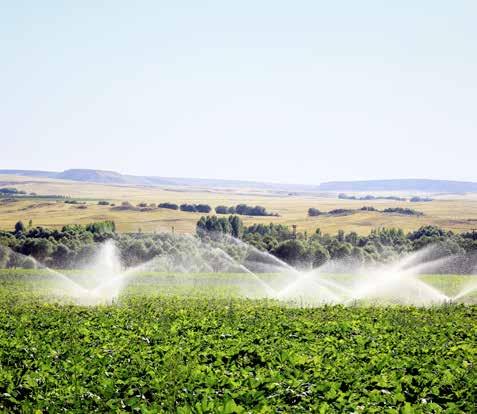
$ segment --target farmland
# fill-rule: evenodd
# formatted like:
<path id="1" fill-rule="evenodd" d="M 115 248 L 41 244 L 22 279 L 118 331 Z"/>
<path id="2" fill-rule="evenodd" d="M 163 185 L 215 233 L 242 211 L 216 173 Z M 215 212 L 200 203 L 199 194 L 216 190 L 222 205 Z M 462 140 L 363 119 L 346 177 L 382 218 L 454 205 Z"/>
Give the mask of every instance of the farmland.
<path id="1" fill-rule="evenodd" d="M 334 235 L 340 229 L 366 234 L 378 226 L 399 227 L 408 231 L 430 224 L 457 231 L 471 230 L 477 221 L 477 199 L 471 195 L 438 196 L 431 202 L 411 203 L 422 215 L 384 214 L 386 208 L 407 207 L 400 202 L 387 200 L 343 200 L 332 194 L 283 194 L 245 190 L 131 187 L 14 177 L 1 183 L 38 196 L 3 198 L 0 207 L 0 227 L 11 231 L 5 235 L 4 263 L 12 268 L 0 270 L 0 412 L 112 412 L 243 413 L 247 412 L 394 413 L 475 413 L 477 378 L 477 286 L 471 253 L 474 238 L 441 234 L 439 229 L 423 228 L 412 237 L 396 231 L 374 237 L 393 235 L 407 250 L 398 252 L 391 263 L 382 264 L 379 278 L 358 277 L 350 264 L 350 273 L 337 274 L 322 268 L 295 269 L 272 255 L 233 238 L 213 239 L 169 234 L 172 226 L 177 233 L 194 233 L 201 214 L 156 207 L 150 210 L 119 209 L 97 203 L 102 200 L 118 205 L 126 201 L 132 205 L 168 202 L 233 206 L 237 204 L 260 205 L 279 216 L 255 217 L 241 216 L 245 224 L 260 223 L 297 224 L 299 232 L 314 232 L 317 227 Z M 420 239 L 448 242 L 464 255 L 457 242 L 469 248 L 468 274 L 421 274 L 440 261 L 425 257 L 432 249 L 420 251 Z M 59 228 L 68 224 L 87 224 L 100 220 L 115 220 L 118 235 L 109 221 L 59 232 L 34 226 Z M 310 206 L 326 212 L 343 208 L 352 214 L 307 216 Z M 52 249 L 38 250 L 22 265 L 28 247 L 49 245 Z M 23 231 L 12 231 L 17 220 L 33 224 Z M 45 195 L 67 196 L 81 204 L 72 204 Z M 318 241 L 332 247 L 334 241 L 315 233 Z M 257 275 L 241 264 L 265 268 Z M 371 261 L 391 258 L 376 252 Z M 372 206 L 381 211 L 359 210 L 363 205 Z M 375 241 L 369 234 L 366 243 Z"/>
<path id="2" fill-rule="evenodd" d="M 5 270 L 0 273 L 0 349 L 1 373 L 0 408 L 9 412 L 106 412 L 176 412 L 180 413 L 303 412 L 408 412 L 475 412 L 477 377 L 476 363 L 477 337 L 477 309 L 475 305 L 446 305 L 427 308 L 400 306 L 373 307 L 361 306 L 325 306 L 314 308 L 287 307 L 274 300 L 250 300 L 233 293 L 233 284 L 219 284 L 220 279 L 244 279 L 247 275 L 204 274 L 190 275 L 142 274 L 113 305 L 85 306 L 62 304 L 47 298 L 52 274 L 36 270 Z M 430 275 L 425 279 L 454 292 L 469 281 L 465 277 Z M 68 277 L 78 277 L 78 271 L 70 271 Z"/>
<path id="3" fill-rule="evenodd" d="M 34 192 L 39 195 L 59 195 L 71 197 L 86 202 L 86 209 L 76 205 L 66 204 L 60 200 L 37 198 L 21 199 L 15 202 L 3 201 L 0 205 L 0 229 L 11 229 L 20 218 L 25 222 L 31 220 L 35 226 L 60 228 L 66 224 L 84 224 L 101 220 L 114 220 L 120 232 L 131 232 L 140 229 L 145 232 L 174 230 L 180 233 L 194 233 L 197 220 L 202 214 L 171 210 L 162 208 L 149 211 L 121 211 L 97 204 L 99 200 L 106 200 L 118 204 L 126 200 L 134 204 L 143 202 L 148 203 L 173 202 L 178 204 L 185 203 L 209 203 L 213 208 L 219 205 L 233 205 L 241 203 L 264 206 L 270 212 L 278 213 L 279 217 L 254 217 L 242 216 L 246 225 L 257 223 L 280 223 L 289 225 L 296 224 L 300 231 L 314 232 L 318 226 L 324 232 L 334 234 L 340 229 L 348 232 L 354 231 L 360 234 L 368 234 L 371 229 L 378 227 L 397 227 L 407 231 L 415 230 L 425 224 L 435 225 L 445 229 L 461 232 L 475 228 L 477 224 L 477 198 L 473 195 L 438 195 L 433 202 L 412 203 L 413 208 L 423 212 L 425 216 L 406 216 L 398 214 L 385 214 L 374 211 L 357 211 L 352 215 L 308 217 L 307 210 L 312 207 L 325 211 L 342 208 L 355 210 L 365 206 L 372 206 L 380 210 L 397 207 L 408 207 L 409 203 L 384 200 L 363 201 L 338 199 L 336 194 L 300 194 L 296 195 L 245 189 L 238 190 L 170 187 L 148 187 L 95 184 L 58 180 L 9 176 L 0 176 L 1 186 L 11 186 L 27 192 Z"/>

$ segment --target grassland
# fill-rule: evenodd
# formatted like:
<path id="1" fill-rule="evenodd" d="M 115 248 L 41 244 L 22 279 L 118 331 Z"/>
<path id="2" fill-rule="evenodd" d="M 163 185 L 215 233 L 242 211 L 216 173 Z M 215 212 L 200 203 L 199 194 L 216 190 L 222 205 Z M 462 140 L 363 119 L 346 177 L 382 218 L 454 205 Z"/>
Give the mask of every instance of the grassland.
<path id="1" fill-rule="evenodd" d="M 58 305 L 44 300 L 42 289 L 50 276 L 37 270 L 0 271 L 0 410 L 7 412 L 53 412 L 232 413 L 258 412 L 263 413 L 294 412 L 345 413 L 475 413 L 477 377 L 477 306 L 450 305 L 428 308 L 400 307 L 354 307 L 328 306 L 316 308 L 285 307 L 274 301 L 250 300 L 232 296 L 218 295 L 203 284 L 204 289 L 195 295 L 185 295 L 153 282 L 156 277 L 168 279 L 165 275 L 143 274 L 140 281 L 116 304 L 105 306 Z M 206 274 L 185 277 L 216 284 L 220 278 L 237 278 L 237 275 Z M 459 279 L 450 279 L 451 287 L 466 282 Z"/>
<path id="2" fill-rule="evenodd" d="M 165 202 L 184 203 L 205 203 L 215 207 L 219 205 L 235 205 L 241 203 L 262 205 L 272 212 L 277 212 L 280 217 L 243 217 L 245 224 L 273 222 L 298 225 L 298 230 L 312 232 L 319 226 L 324 232 L 335 233 L 340 229 L 366 234 L 373 228 L 381 226 L 394 226 L 409 231 L 426 224 L 433 224 L 449 230 L 460 231 L 470 230 L 477 227 L 477 197 L 473 195 L 456 195 L 438 196 L 435 201 L 426 203 L 408 203 L 382 200 L 370 201 L 340 200 L 334 195 L 327 194 L 315 195 L 291 195 L 247 190 L 223 190 L 197 189 L 174 187 L 166 188 L 117 186 L 22 177 L 8 176 L 0 176 L 0 186 L 11 186 L 41 195 L 51 194 L 69 196 L 87 201 L 87 209 L 53 200 L 29 198 L 21 201 L 0 203 L 0 229 L 11 229 L 16 221 L 20 219 L 27 222 L 31 219 L 35 225 L 54 227 L 75 223 L 83 224 L 98 220 L 111 219 L 115 221 L 119 231 L 171 231 L 172 227 L 179 233 L 195 232 L 195 225 L 201 214 L 161 209 L 146 212 L 113 210 L 108 206 L 97 206 L 97 200 L 106 200 L 119 204 L 123 201 L 155 203 Z M 406 216 L 364 211 L 345 216 L 330 216 L 308 217 L 306 212 L 310 206 L 326 211 L 338 208 L 357 209 L 365 205 L 375 207 L 381 210 L 388 207 L 409 207 L 424 212 L 424 216 Z"/>

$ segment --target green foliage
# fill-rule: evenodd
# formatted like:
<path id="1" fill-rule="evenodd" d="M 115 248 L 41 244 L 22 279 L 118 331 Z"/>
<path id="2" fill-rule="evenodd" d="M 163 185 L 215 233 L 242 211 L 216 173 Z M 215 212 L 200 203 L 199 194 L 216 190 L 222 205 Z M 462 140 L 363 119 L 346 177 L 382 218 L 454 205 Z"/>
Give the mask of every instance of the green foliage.
<path id="1" fill-rule="evenodd" d="M 407 215 L 422 216 L 423 214 L 422 212 L 414 210 L 415 209 L 406 208 L 396 207 L 394 208 L 386 208 L 382 211 L 385 213 L 395 213 L 405 215 Z"/>
<path id="2" fill-rule="evenodd" d="M 269 213 L 265 207 L 257 205 L 258 206 L 249 206 L 245 204 L 240 204 L 238 205 L 229 207 L 222 205 L 216 207 L 215 210 L 217 214 L 234 214 L 252 216 L 279 216 L 275 213 Z"/>
<path id="3" fill-rule="evenodd" d="M 166 202 L 158 204 L 159 209 L 160 208 L 164 208 L 168 209 L 177 210 L 179 209 L 179 207 L 178 205 L 174 203 L 173 203 Z"/>
<path id="4" fill-rule="evenodd" d="M 22 221 L 18 221 L 15 225 L 14 230 L 15 228 L 15 233 L 17 233 L 24 232 L 26 228 L 25 227 L 24 223 Z"/>
<path id="5" fill-rule="evenodd" d="M 308 211 L 308 216 L 313 217 L 321 215 L 322 213 L 319 209 L 313 208 L 309 208 Z"/>
<path id="6" fill-rule="evenodd" d="M 27 194 L 25 191 L 21 190 L 17 190 L 16 188 L 8 187 L 3 187 L 5 188 L 0 188 L 0 196 L 24 195 Z"/>
<path id="7" fill-rule="evenodd" d="M 354 232 L 347 233 L 340 231 L 335 235 L 323 234 L 319 229 L 310 236 L 299 232 L 295 234 L 288 226 L 274 223 L 266 224 L 261 223 L 245 226 L 238 215 L 227 216 L 203 216 L 197 223 L 197 235 L 218 241 L 223 234 L 240 239 L 260 250 L 274 254 L 291 264 L 298 263 L 304 266 L 319 266 L 327 260 L 334 259 L 341 261 L 363 263 L 390 262 L 407 253 L 419 250 L 429 245 L 433 245 L 433 259 L 452 255 L 463 256 L 453 268 L 443 267 L 435 271 L 447 273 L 451 271 L 463 274 L 473 272 L 473 262 L 464 258 L 477 252 L 477 238 L 474 233 L 455 234 L 433 226 L 425 226 L 406 235 L 401 229 L 389 228 L 374 229 L 368 236 L 360 236 Z M 0 231 L 0 245 L 5 246 L 13 251 L 26 255 L 31 255 L 49 267 L 70 267 L 87 261 L 96 249 L 94 244 L 112 238 L 118 243 L 124 264 L 138 264 L 161 254 L 169 254 L 176 246 L 183 250 L 186 237 L 171 237 L 166 233 L 151 234 L 145 233 L 119 234 L 115 233 L 115 223 L 111 221 L 103 221 L 85 225 L 68 225 L 59 230 L 40 227 L 27 227 L 18 223 L 15 231 L 10 232 Z M 24 267 L 17 259 L 0 260 L 0 266 Z M 193 255 L 196 251 L 197 246 L 192 243 L 184 250 Z M 299 245 L 293 254 L 289 249 L 297 242 L 288 242 L 296 239 Z M 225 243 L 217 247 L 228 249 Z M 138 240 L 142 242 L 138 248 Z"/>
<path id="8" fill-rule="evenodd" d="M 9 297 L 2 294 L 0 320 L 0 410 L 4 412 L 44 412 L 243 413 L 309 412 L 324 413 L 473 413 L 476 406 L 477 306 L 447 306 L 436 308 L 392 307 L 382 308 L 328 306 L 302 309 L 282 307 L 272 302 L 229 299 L 184 298 L 169 296 L 125 298 L 120 306 L 83 307 L 46 304 L 39 301 L 22 301 L 16 292 Z"/>
<path id="9" fill-rule="evenodd" d="M 307 249 L 305 245 L 302 241 L 294 239 L 290 239 L 283 242 L 278 245 L 273 252 L 275 256 L 293 265 L 300 265 L 304 258 L 306 257 Z"/>
<path id="10" fill-rule="evenodd" d="M 212 209 L 209 205 L 205 204 L 182 204 L 181 203 L 180 208 L 181 211 L 192 212 L 208 213 L 213 210 Z"/>
<path id="11" fill-rule="evenodd" d="M 235 213 L 240 215 L 257 216 L 277 216 L 277 214 L 275 213 L 269 213 L 266 209 L 265 207 L 257 205 L 258 206 L 249 206 L 245 204 L 240 204 L 235 207 Z"/>
<path id="12" fill-rule="evenodd" d="M 95 233 L 114 233 L 116 229 L 114 221 L 107 220 L 105 221 L 95 222 L 87 225 L 86 227 L 86 231 L 89 231 L 94 234 Z"/>
<path id="13" fill-rule="evenodd" d="M 328 251 L 323 245 L 318 242 L 312 242 L 309 247 L 309 252 L 311 259 L 313 268 L 314 267 L 319 267 L 324 264 L 330 259 L 330 255 Z"/>
<path id="14" fill-rule="evenodd" d="M 228 216 L 227 218 L 214 216 L 201 217 L 201 218 L 197 223 L 197 233 L 200 237 L 204 237 L 208 235 L 215 234 L 215 235 L 222 234 L 230 235 L 236 238 L 240 238 L 243 233 L 243 224 L 240 218 L 234 215 L 235 216 Z"/>

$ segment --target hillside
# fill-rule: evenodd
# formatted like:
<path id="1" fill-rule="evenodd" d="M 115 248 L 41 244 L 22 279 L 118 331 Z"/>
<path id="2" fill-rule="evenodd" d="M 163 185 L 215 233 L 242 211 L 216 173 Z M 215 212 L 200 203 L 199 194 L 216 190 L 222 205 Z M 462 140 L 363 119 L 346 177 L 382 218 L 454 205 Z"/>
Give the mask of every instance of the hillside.
<path id="1" fill-rule="evenodd" d="M 143 176 L 127 175 L 112 171 L 108 171 L 91 169 L 69 169 L 61 172 L 26 170 L 14 170 L 2 169 L 0 174 L 47 178 L 68 180 L 85 182 L 107 184 L 129 185 L 152 186 L 179 186 L 190 187 L 248 189 L 277 191 L 290 192 L 315 192 L 319 191 L 319 185 L 286 184 L 261 182 L 253 181 L 216 179 L 196 178 Z"/>
<path id="2" fill-rule="evenodd" d="M 477 192 L 477 182 L 471 182 L 440 180 L 420 179 L 392 179 L 388 180 L 349 181 L 340 181 L 328 182 L 320 184 L 320 190 L 336 192 L 341 191 L 354 191 L 358 192 L 381 191 L 402 191 L 440 193 L 450 193 L 473 192 Z"/>
<path id="3" fill-rule="evenodd" d="M 107 205 L 98 205 L 98 201 L 106 200 L 117 205 L 127 201 L 136 206 L 140 203 L 202 203 L 212 206 L 245 204 L 264 206 L 268 211 L 278 213 L 280 217 L 242 217 L 247 226 L 255 223 L 297 225 L 299 230 L 313 234 L 319 227 L 323 233 L 335 234 L 339 229 L 365 234 L 378 227 L 397 227 L 410 231 L 429 224 L 458 232 L 475 229 L 477 225 L 477 195 L 473 194 L 462 196 L 436 196 L 432 202 L 413 203 L 412 208 L 423 212 L 424 216 L 408 216 L 401 214 L 383 214 L 377 211 L 359 210 L 364 206 L 382 210 L 388 208 L 409 207 L 409 203 L 392 200 L 357 200 L 339 199 L 336 195 L 322 194 L 273 193 L 269 191 L 199 188 L 192 187 L 123 185 L 17 176 L 0 176 L 1 187 L 13 187 L 28 194 L 35 193 L 40 197 L 11 198 L 7 197 L 0 200 L 0 229 L 11 229 L 18 220 L 28 223 L 31 219 L 35 225 L 59 228 L 66 224 L 85 224 L 100 220 L 114 220 L 119 231 L 124 232 L 142 230 L 146 232 L 171 231 L 172 226 L 179 233 L 194 233 L 197 220 L 202 214 L 160 208 L 149 211 L 119 210 Z M 310 217 L 307 210 L 311 207 L 324 211 L 339 209 L 353 210 L 353 214 L 338 216 L 325 214 L 317 217 Z M 73 205 L 54 198 L 48 199 L 45 195 L 60 195 L 76 199 L 87 204 Z"/>
<path id="4" fill-rule="evenodd" d="M 204 188 L 213 188 L 250 189 L 267 191 L 301 193 L 336 192 L 346 191 L 357 192 L 387 191 L 437 193 L 454 193 L 477 192 L 477 182 L 421 179 L 400 179 L 357 181 L 333 181 L 315 185 L 297 184 L 286 184 L 239 180 L 195 178 L 144 176 L 127 175 L 112 171 L 89 169 L 69 169 L 62 172 L 27 170 L 14 170 L 2 169 L 0 174 L 69 180 L 94 183 L 118 185 L 161 186 L 174 186 Z"/>

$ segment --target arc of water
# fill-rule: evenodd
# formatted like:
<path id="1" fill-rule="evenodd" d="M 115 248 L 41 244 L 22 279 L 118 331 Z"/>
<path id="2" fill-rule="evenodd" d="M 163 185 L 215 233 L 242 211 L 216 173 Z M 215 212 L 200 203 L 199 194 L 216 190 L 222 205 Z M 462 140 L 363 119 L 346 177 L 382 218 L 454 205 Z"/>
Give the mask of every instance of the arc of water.
<path id="1" fill-rule="evenodd" d="M 225 258 L 235 265 L 239 267 L 240 269 L 254 277 L 254 278 L 265 290 L 268 296 L 274 297 L 276 294 L 275 290 L 265 282 L 258 276 L 257 275 L 242 264 L 239 263 L 226 252 L 220 248 L 217 248 L 218 250 L 223 256 Z"/>
<path id="2" fill-rule="evenodd" d="M 477 291 L 477 280 L 475 280 L 462 289 L 459 293 L 452 297 L 452 300 L 458 300 L 467 296 Z M 473 278 L 477 279 L 477 276 L 473 276 Z"/>
<path id="3" fill-rule="evenodd" d="M 329 302 L 334 303 L 339 303 L 342 299 L 339 297 L 326 286 L 322 284 L 322 280 L 317 281 L 311 278 L 310 272 L 302 274 L 292 283 L 278 293 L 278 299 L 287 299 L 291 297 L 294 291 L 298 291 L 300 286 L 305 285 L 305 282 L 309 282 L 318 288 L 325 296 L 329 298 Z"/>
<path id="4" fill-rule="evenodd" d="M 442 302 L 451 300 L 450 298 L 437 289 L 429 285 L 416 277 L 420 272 L 434 268 L 450 260 L 450 257 L 441 258 L 409 266 L 409 264 L 414 262 L 418 258 L 423 256 L 419 252 L 416 254 L 412 254 L 411 260 L 407 257 L 391 266 L 388 270 L 382 267 L 374 272 L 374 277 L 368 278 L 368 282 L 351 297 L 346 303 L 363 299 L 372 295 L 373 292 L 385 290 L 393 286 L 399 285 L 399 283 L 407 285 L 412 285 L 420 294 L 420 296 L 425 295 L 433 299 L 432 301 Z M 386 273 L 386 277 L 382 277 L 382 273 Z M 381 272 L 381 277 L 376 277 Z"/>
<path id="5" fill-rule="evenodd" d="M 27 256 L 16 252 L 9 248 L 10 254 L 26 257 L 30 259 L 34 262 L 36 267 L 49 273 L 67 284 L 70 289 L 76 293 L 84 294 L 88 291 L 82 286 L 64 274 L 56 270 L 50 268 L 42 263 L 38 260 L 31 256 Z"/>

